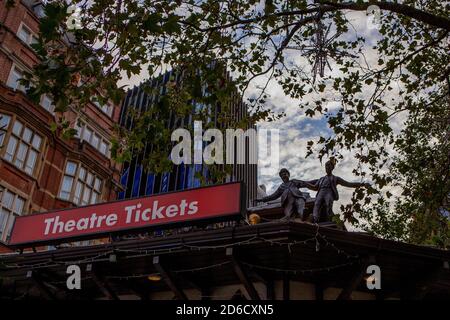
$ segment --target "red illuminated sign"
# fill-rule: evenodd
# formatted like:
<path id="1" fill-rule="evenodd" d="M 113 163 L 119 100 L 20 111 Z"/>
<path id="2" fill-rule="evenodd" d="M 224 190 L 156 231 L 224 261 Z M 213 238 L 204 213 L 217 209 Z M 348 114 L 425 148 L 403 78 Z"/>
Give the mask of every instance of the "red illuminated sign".
<path id="1" fill-rule="evenodd" d="M 158 195 L 76 208 L 18 217 L 16 218 L 8 245 L 13 246 L 23 246 L 27 244 L 40 244 L 52 242 L 59 240 L 72 238 L 76 239 L 97 237 L 102 235 L 126 231 L 141 231 L 142 229 L 197 220 L 206 220 L 242 214 L 242 183 L 230 183 L 226 184 Z"/>

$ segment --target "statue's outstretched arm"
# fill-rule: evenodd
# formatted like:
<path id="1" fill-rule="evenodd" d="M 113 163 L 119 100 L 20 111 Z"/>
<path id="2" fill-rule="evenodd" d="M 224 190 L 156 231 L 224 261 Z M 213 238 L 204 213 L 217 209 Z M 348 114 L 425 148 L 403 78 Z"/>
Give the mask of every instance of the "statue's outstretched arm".
<path id="1" fill-rule="evenodd" d="M 297 186 L 300 188 L 300 187 L 304 187 L 313 190 L 318 190 L 318 186 L 317 185 L 318 179 L 314 180 L 304 181 L 302 181 L 300 179 L 301 185 Z"/>
<path id="2" fill-rule="evenodd" d="M 282 192 L 280 188 L 278 188 L 273 194 L 266 196 L 261 199 L 259 199 L 259 201 L 266 202 L 274 200 L 278 198 L 282 195 Z"/>
<path id="3" fill-rule="evenodd" d="M 353 188 L 362 187 L 364 186 L 367 187 L 371 185 L 367 183 L 353 182 L 349 182 L 339 177 L 337 177 L 336 183 L 346 187 Z"/>

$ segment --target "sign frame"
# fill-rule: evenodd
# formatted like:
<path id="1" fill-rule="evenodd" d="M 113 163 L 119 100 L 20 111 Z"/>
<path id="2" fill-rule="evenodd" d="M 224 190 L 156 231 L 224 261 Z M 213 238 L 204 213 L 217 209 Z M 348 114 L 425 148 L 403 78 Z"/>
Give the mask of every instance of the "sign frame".
<path id="1" fill-rule="evenodd" d="M 58 209 L 27 215 L 16 217 L 12 226 L 10 234 L 6 242 L 0 242 L 5 246 L 12 249 L 35 248 L 33 247 L 72 242 L 102 238 L 111 238 L 114 236 L 137 234 L 159 229 L 171 229 L 178 228 L 189 225 L 193 225 L 200 226 L 223 221 L 235 221 L 246 217 L 246 201 L 245 183 L 241 181 L 218 184 L 167 192 L 151 195 L 111 201 L 83 206 Z M 145 226 L 130 226 L 129 228 L 111 231 L 94 231 L 84 235 L 66 236 L 62 236 L 54 239 L 30 241 L 11 244 L 10 240 L 14 231 L 17 219 L 22 219 L 27 217 L 55 213 L 64 213 L 64 211 L 75 210 L 79 208 L 85 208 L 104 205 L 105 204 L 111 204 L 154 197 L 187 192 L 204 189 L 216 188 L 222 186 L 232 185 L 233 184 L 239 185 L 239 198 L 238 211 L 216 216 L 203 218 L 191 218 L 183 221 L 163 222 Z"/>

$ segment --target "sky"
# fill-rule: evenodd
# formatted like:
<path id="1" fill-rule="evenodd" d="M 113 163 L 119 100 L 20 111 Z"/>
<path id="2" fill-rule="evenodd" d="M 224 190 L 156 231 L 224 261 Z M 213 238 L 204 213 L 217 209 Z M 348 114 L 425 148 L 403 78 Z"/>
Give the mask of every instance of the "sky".
<path id="1" fill-rule="evenodd" d="M 305 102 L 297 99 L 293 99 L 286 95 L 280 85 L 272 81 L 268 87 L 268 94 L 267 105 L 277 112 L 284 112 L 286 116 L 274 122 L 262 122 L 258 124 L 258 128 L 271 129 L 280 128 L 280 168 L 285 167 L 291 172 L 291 178 L 306 180 L 317 179 L 325 175 L 324 163 L 328 159 L 324 159 L 321 163 L 315 155 L 305 158 L 307 151 L 306 147 L 309 140 L 317 141 L 320 136 L 331 136 L 332 132 L 327 123 L 325 116 L 307 117 L 299 106 Z M 371 48 L 379 35 L 377 30 L 368 28 L 367 15 L 363 12 L 350 12 L 347 16 L 358 34 L 366 37 L 365 54 L 369 62 L 376 62 L 378 58 Z M 354 181 L 363 182 L 360 177 L 356 177 L 351 171 L 358 165 L 352 154 L 343 152 L 345 158 L 337 163 L 334 174 L 343 178 L 348 181 Z M 281 180 L 278 176 L 267 176 L 259 174 L 258 184 L 264 184 L 268 193 L 275 191 Z M 348 203 L 351 197 L 353 189 L 342 187 L 338 187 L 341 199 L 334 204 L 334 211 L 338 212 L 339 205 Z M 330 111 L 337 109 L 339 105 L 333 93 L 327 91 L 322 94 L 329 99 L 327 106 Z M 263 85 L 266 79 L 260 78 L 255 81 L 246 94 L 250 96 L 255 95 L 258 86 Z M 304 63 L 297 57 L 298 53 L 294 51 L 290 51 L 287 56 L 298 63 Z M 326 69 L 326 74 L 339 74 L 332 60 L 330 60 L 332 70 Z M 315 196 L 316 191 L 309 191 L 311 196 Z M 369 96 L 371 92 L 363 93 Z"/>
<path id="2" fill-rule="evenodd" d="M 305 157 L 307 151 L 306 147 L 309 140 L 317 141 L 320 136 L 328 136 L 333 133 L 328 126 L 326 118 L 317 116 L 313 118 L 307 117 L 298 105 L 305 104 L 306 100 L 293 99 L 286 95 L 281 87 L 275 81 L 271 81 L 267 87 L 267 93 L 266 106 L 276 113 L 285 113 L 285 117 L 273 122 L 258 122 L 258 129 L 279 129 L 280 137 L 280 161 L 279 168 L 287 168 L 291 174 L 291 178 L 304 180 L 317 179 L 325 174 L 324 165 L 326 159 L 321 163 L 316 156 Z M 378 56 L 372 48 L 380 36 L 377 29 L 373 25 L 365 12 L 347 12 L 346 15 L 351 23 L 350 31 L 343 37 L 353 37 L 357 34 L 364 37 L 366 41 L 364 48 L 365 57 L 370 65 L 377 66 Z M 354 175 L 352 171 L 357 165 L 354 155 L 348 152 L 343 152 L 344 158 L 337 163 L 334 174 L 343 178 L 348 181 L 370 182 Z M 265 176 L 260 173 L 258 177 L 258 185 L 264 184 L 268 193 L 274 192 L 280 182 L 278 175 Z M 340 200 L 334 203 L 334 212 L 338 214 L 340 205 L 349 203 L 353 189 L 339 186 Z M 263 76 L 253 80 L 243 98 L 247 98 L 257 95 L 259 87 L 263 86 L 268 79 Z M 137 85 L 149 77 L 144 67 L 142 73 L 124 81 L 130 87 Z M 339 107 L 339 103 L 335 98 L 334 93 L 325 91 L 322 95 L 328 99 L 327 106 L 330 111 Z M 305 59 L 299 56 L 298 51 L 291 50 L 286 52 L 286 58 L 297 64 L 305 63 Z M 392 118 L 394 130 L 400 130 L 402 122 L 402 114 L 398 118 Z M 326 70 L 326 74 L 338 75 L 340 71 L 334 65 L 330 59 L 332 70 Z M 394 89 L 386 99 L 398 99 Z M 371 94 L 370 90 L 361 94 L 369 98 Z M 313 198 L 316 191 L 309 191 Z M 304 97 L 310 101 L 313 101 L 312 97 Z M 395 194 L 395 190 L 389 190 Z"/>

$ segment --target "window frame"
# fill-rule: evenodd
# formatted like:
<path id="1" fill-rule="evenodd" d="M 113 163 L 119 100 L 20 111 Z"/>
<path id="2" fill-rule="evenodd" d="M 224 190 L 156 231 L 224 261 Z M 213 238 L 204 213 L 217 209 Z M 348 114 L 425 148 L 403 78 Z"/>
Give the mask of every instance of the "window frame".
<path id="1" fill-rule="evenodd" d="M 96 108 L 109 117 L 112 118 L 114 111 L 114 105 L 108 101 L 107 103 L 103 104 L 102 104 L 97 100 L 95 96 L 91 98 L 91 102 L 93 103 Z M 106 109 L 105 111 L 105 107 L 106 105 Z"/>
<path id="2" fill-rule="evenodd" d="M 85 141 L 95 149 L 101 154 L 109 159 L 110 159 L 111 155 L 110 150 L 111 146 L 111 142 L 103 135 L 96 130 L 85 121 L 80 118 L 76 119 L 74 127 L 77 131 L 76 137 L 81 141 Z M 102 152 L 102 142 L 106 144 L 106 148 L 105 153 Z M 85 139 L 85 133 L 86 131 L 90 132 L 89 139 Z M 94 145 L 93 141 L 96 137 L 98 138 L 98 142 L 96 146 Z"/>
<path id="3" fill-rule="evenodd" d="M 12 228 L 14 223 L 15 217 L 19 216 L 26 215 L 28 211 L 28 199 L 21 194 L 12 189 L 11 189 L 4 185 L 0 185 L 0 214 L 6 211 L 8 216 L 5 221 L 1 221 L 0 226 L 0 240 L 5 240 L 9 239 Z M 3 203 L 3 197 L 7 192 L 13 195 L 13 199 L 11 204 L 11 208 L 6 207 Z M 16 203 L 19 198 L 23 201 L 21 211 L 23 212 L 19 213 L 16 210 Z"/>
<path id="4" fill-rule="evenodd" d="M 55 106 L 52 99 L 47 95 L 46 94 L 42 94 L 40 98 L 39 105 L 45 110 L 53 115 L 55 115 Z M 44 99 L 46 99 L 50 101 L 50 109 L 47 109 L 43 104 Z"/>
<path id="5" fill-rule="evenodd" d="M 43 135 L 37 130 L 27 124 L 26 122 L 14 115 L 6 113 L 1 113 L 10 117 L 8 128 L 3 138 L 3 145 L 0 149 L 0 158 L 4 161 L 10 164 L 22 172 L 34 178 L 36 178 L 37 173 L 40 168 L 42 156 L 45 151 L 45 144 L 46 140 L 44 135 Z M 25 155 L 22 165 L 18 166 L 16 162 L 21 144 L 25 144 L 27 149 Z M 11 159 L 7 159 L 7 152 L 12 138 L 16 140 L 12 157 Z M 35 152 L 35 157 L 33 166 L 30 173 L 27 169 L 28 162 L 32 151 Z M 20 136 L 13 132 L 14 126 L 17 122 L 21 123 Z M 30 141 L 28 143 L 22 136 L 27 128 L 31 133 Z M 39 148 L 36 148 L 33 143 L 36 135 L 40 140 Z"/>
<path id="6" fill-rule="evenodd" d="M 15 91 L 21 91 L 21 92 L 25 93 L 27 88 L 24 85 L 20 84 L 19 79 L 22 79 L 24 75 L 25 71 L 24 69 L 18 66 L 14 63 L 13 63 L 10 70 L 6 84 L 8 87 Z M 15 69 L 22 73 L 22 77 L 18 78 L 15 82 L 15 87 L 11 86 L 11 81 Z"/>
<path id="7" fill-rule="evenodd" d="M 31 46 L 34 42 L 33 41 L 34 39 L 38 40 L 38 35 L 27 25 L 23 22 L 21 22 L 19 26 L 18 30 L 16 34 L 18 38 L 28 46 L 31 47 Z M 20 34 L 22 30 L 26 30 L 29 34 L 28 39 L 25 40 L 20 37 L 19 34 Z"/>
<path id="8" fill-rule="evenodd" d="M 0 126 L 0 157 L 2 154 L 2 149 L 4 149 L 5 144 L 3 144 L 7 141 L 9 129 L 11 125 L 13 118 L 13 116 L 9 114 L 5 113 L 0 113 L 0 117 L 1 117 L 0 121 L 3 121 L 3 116 L 5 116 L 9 118 L 7 125 L 4 128 Z"/>
<path id="9" fill-rule="evenodd" d="M 70 202 L 77 206 L 84 206 L 101 203 L 103 200 L 103 195 L 105 183 L 105 179 L 91 170 L 81 162 L 75 161 L 71 159 L 66 160 L 59 188 L 58 194 L 58 198 L 64 201 Z M 67 175 L 73 179 L 71 184 L 69 197 L 70 198 L 66 199 L 61 196 L 62 188 L 64 184 L 64 180 Z M 67 167 L 68 163 L 73 163 L 77 166 L 73 175 L 67 173 Z M 85 194 L 85 189 L 89 189 L 89 198 L 87 203 L 83 203 L 83 199 Z M 77 201 L 75 197 L 77 187 L 80 182 L 81 188 L 80 194 Z M 92 175 L 92 184 L 88 186 L 87 179 L 88 175 Z M 98 189 L 96 189 L 95 184 L 98 179 L 100 181 L 100 185 Z M 84 169 L 84 178 L 81 178 L 80 172 Z M 95 201 L 93 204 L 92 202 L 94 192 L 96 195 Z"/>

